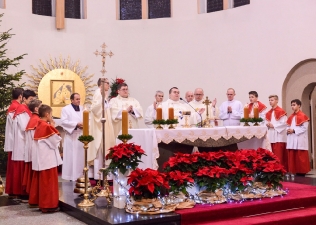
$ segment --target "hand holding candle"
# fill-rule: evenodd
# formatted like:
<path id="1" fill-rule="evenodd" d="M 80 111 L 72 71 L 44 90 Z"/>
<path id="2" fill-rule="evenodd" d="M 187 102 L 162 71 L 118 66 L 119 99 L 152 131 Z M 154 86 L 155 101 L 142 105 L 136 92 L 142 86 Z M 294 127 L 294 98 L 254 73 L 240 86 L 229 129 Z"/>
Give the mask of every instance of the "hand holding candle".
<path id="1" fill-rule="evenodd" d="M 88 136 L 89 134 L 89 111 L 86 109 L 84 109 L 83 114 L 83 136 Z"/>

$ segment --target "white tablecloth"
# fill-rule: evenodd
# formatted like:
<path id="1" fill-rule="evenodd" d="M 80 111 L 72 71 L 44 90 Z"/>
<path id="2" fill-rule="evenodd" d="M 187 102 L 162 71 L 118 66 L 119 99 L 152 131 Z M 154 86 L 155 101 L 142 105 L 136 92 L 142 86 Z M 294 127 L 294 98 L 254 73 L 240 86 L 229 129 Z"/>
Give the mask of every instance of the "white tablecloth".
<path id="1" fill-rule="evenodd" d="M 138 145 L 141 145 L 142 149 L 145 150 L 147 156 L 143 156 L 142 159 L 143 163 L 141 163 L 139 167 L 143 169 L 147 168 L 158 169 L 157 159 L 159 158 L 159 154 L 158 143 L 162 142 L 168 144 L 173 141 L 179 142 L 180 143 L 186 140 L 194 141 L 198 139 L 205 141 L 212 137 L 215 141 L 223 138 L 227 140 L 231 138 L 239 139 L 244 138 L 249 139 L 249 140 L 238 143 L 238 149 L 256 149 L 261 147 L 266 149 L 271 150 L 271 146 L 266 134 L 267 134 L 267 126 L 230 126 L 228 127 L 200 128 L 187 128 L 165 129 L 161 130 L 151 129 L 129 129 L 129 133 L 134 137 L 128 142 L 133 142 Z M 121 143 L 118 139 L 116 143 Z"/>

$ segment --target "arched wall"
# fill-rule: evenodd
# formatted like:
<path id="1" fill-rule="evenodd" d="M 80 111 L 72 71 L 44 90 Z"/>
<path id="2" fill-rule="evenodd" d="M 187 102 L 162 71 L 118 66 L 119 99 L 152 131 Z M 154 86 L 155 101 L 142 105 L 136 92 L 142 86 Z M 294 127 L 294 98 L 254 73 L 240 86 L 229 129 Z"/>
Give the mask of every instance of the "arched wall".
<path id="1" fill-rule="evenodd" d="M 87 2 L 87 20 L 65 19 L 65 30 L 55 30 L 55 18 L 31 14 L 31 1 L 11 0 L 7 2 L 6 9 L 0 9 L 1 13 L 5 13 L 0 29 L 5 30 L 11 28 L 16 35 L 8 44 L 9 49 L 8 55 L 13 57 L 19 54 L 28 53 L 19 67 L 28 73 L 32 73 L 31 65 L 39 65 L 39 59 L 49 60 L 49 55 L 56 58 L 61 54 L 65 57 L 69 55 L 73 60 L 80 59 L 83 65 L 89 65 L 88 73 L 95 73 L 94 82 L 99 78 L 101 67 L 101 59 L 92 54 L 104 41 L 108 46 L 107 50 L 111 50 L 115 55 L 106 62 L 107 77 L 111 78 L 121 77 L 127 80 L 132 96 L 139 100 L 144 109 L 152 103 L 154 94 L 157 89 L 163 90 L 166 96 L 170 87 L 179 86 L 182 97 L 186 91 L 199 87 L 204 88 L 206 94 L 211 100 L 216 96 L 219 104 L 225 100 L 225 93 L 228 86 L 236 89 L 236 98 L 244 103 L 248 102 L 248 92 L 252 90 L 258 91 L 260 100 L 268 105 L 268 95 L 273 94 L 282 95 L 282 86 L 286 76 L 293 66 L 302 59 L 316 58 L 316 47 L 315 43 L 316 35 L 315 23 L 316 19 L 316 1 L 312 0 L 252 0 L 250 5 L 212 13 L 197 14 L 197 0 L 172 0 L 172 18 L 122 21 L 116 19 L 116 0 L 95 0 Z"/>

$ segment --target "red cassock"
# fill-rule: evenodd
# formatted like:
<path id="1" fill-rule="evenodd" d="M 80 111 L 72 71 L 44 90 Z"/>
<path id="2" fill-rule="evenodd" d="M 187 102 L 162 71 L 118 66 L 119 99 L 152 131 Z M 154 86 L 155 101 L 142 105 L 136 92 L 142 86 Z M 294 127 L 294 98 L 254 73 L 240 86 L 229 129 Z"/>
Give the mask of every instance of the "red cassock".
<path id="1" fill-rule="evenodd" d="M 27 193 L 30 193 L 31 184 L 32 176 L 32 165 L 30 153 L 32 149 L 32 145 L 34 141 L 32 136 L 33 132 L 35 129 L 40 119 L 38 115 L 39 114 L 33 113 L 26 127 L 26 135 L 25 133 L 26 139 L 26 149 L 25 154 L 29 155 L 25 158 L 28 158 L 28 160 L 25 160 L 25 167 L 22 185 L 25 189 Z"/>
<path id="2" fill-rule="evenodd" d="M 56 161 L 56 166 L 44 169 L 40 169 L 37 171 L 33 171 L 31 187 L 29 199 L 29 205 L 38 205 L 40 209 L 44 212 L 46 212 L 57 208 L 59 199 L 58 178 L 57 163 Z M 45 144 L 47 140 L 54 135 L 59 135 L 59 132 L 53 127 L 43 120 L 39 120 L 38 124 L 35 130 L 34 136 L 34 140 Z M 39 148 L 40 151 L 47 151 L 45 148 Z M 40 162 L 44 164 L 47 162 Z M 49 150 L 50 151 L 54 150 Z"/>

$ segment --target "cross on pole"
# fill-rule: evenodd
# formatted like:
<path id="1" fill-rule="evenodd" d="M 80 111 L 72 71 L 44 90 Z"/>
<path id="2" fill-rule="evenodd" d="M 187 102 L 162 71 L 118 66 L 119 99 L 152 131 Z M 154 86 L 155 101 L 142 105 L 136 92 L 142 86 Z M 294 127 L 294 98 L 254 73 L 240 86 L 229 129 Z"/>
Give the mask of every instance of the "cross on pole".
<path id="1" fill-rule="evenodd" d="M 206 115 L 207 119 L 209 115 L 208 106 L 213 102 L 209 101 L 208 96 L 207 95 L 206 98 L 202 103 L 206 105 Z"/>
<path id="2" fill-rule="evenodd" d="M 103 77 L 104 75 L 107 71 L 106 72 L 105 67 L 106 57 L 109 56 L 111 58 L 114 54 L 110 51 L 111 52 L 106 52 L 106 50 L 105 50 L 107 46 L 106 45 L 104 42 L 101 46 L 101 48 L 102 48 L 100 52 L 97 49 L 94 53 L 97 57 L 98 55 L 102 56 L 102 70 L 100 71 L 102 74 Z"/>

